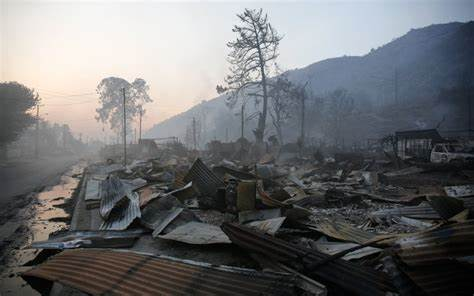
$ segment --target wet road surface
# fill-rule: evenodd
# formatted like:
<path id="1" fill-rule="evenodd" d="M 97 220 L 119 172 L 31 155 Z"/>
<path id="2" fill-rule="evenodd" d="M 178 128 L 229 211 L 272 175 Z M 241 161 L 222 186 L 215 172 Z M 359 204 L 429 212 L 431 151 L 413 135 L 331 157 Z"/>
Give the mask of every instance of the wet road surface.
<path id="1" fill-rule="evenodd" d="M 10 203 L 16 196 L 25 194 L 32 191 L 41 186 L 47 185 L 56 179 L 57 176 L 63 172 L 69 167 L 78 161 L 77 157 L 69 156 L 58 156 L 56 157 L 40 158 L 39 160 L 23 161 L 0 166 L 0 207 Z"/>
<path id="2" fill-rule="evenodd" d="M 0 295 L 40 295 L 35 291 L 19 276 L 19 273 L 30 268 L 23 265 L 36 257 L 40 250 L 26 248 L 33 242 L 38 241 L 47 240 L 50 233 L 68 229 L 70 218 L 69 214 L 65 210 L 66 207 L 74 207 L 70 201 L 74 191 L 79 184 L 82 171 L 85 166 L 84 162 L 73 166 L 64 174 L 60 178 L 56 185 L 48 187 L 34 196 L 31 204 L 20 210 L 16 216 L 0 227 L 0 238 L 4 244 L 3 255 L 0 264 Z"/>

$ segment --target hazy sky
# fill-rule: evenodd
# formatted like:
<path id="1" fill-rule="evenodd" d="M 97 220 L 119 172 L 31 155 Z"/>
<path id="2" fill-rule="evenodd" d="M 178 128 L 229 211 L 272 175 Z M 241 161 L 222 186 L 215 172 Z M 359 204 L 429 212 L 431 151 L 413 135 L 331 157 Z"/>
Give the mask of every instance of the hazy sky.
<path id="1" fill-rule="evenodd" d="M 75 132 L 95 137 L 102 136 L 102 126 L 94 120 L 95 110 L 98 106 L 95 89 L 102 77 L 117 76 L 130 80 L 140 77 L 148 82 L 153 103 L 146 106 L 147 114 L 144 123 L 145 128 L 187 109 L 199 101 L 216 97 L 215 85 L 221 83 L 226 71 L 227 42 L 233 39 L 232 26 L 237 20 L 235 14 L 246 8 L 263 8 L 269 15 L 270 21 L 285 38 L 281 41 L 279 62 L 283 69 L 299 68 L 322 59 L 344 55 L 361 55 L 402 35 L 411 29 L 438 23 L 474 20 L 474 1 L 336 1 L 224 2 L 89 1 L 20 1 L 0 0 L 0 81 L 17 81 L 37 90 L 43 99 L 42 115 L 51 121 L 69 124 Z"/>

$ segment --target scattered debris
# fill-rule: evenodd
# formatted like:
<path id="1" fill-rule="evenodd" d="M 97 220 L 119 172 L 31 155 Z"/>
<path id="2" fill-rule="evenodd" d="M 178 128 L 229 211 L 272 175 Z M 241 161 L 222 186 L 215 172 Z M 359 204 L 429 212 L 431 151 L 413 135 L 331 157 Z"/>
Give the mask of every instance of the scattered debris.
<path id="1" fill-rule="evenodd" d="M 160 235 L 159 238 L 164 239 L 170 240 L 174 240 L 190 244 L 211 244 L 226 243 L 230 243 L 229 239 L 222 231 L 218 226 L 197 222 L 190 222 L 178 227 L 171 232 L 165 235 Z"/>
<path id="2" fill-rule="evenodd" d="M 474 185 L 461 185 L 457 186 L 445 186 L 444 189 L 446 193 L 449 197 L 465 197 L 474 196 Z"/>
<path id="3" fill-rule="evenodd" d="M 389 291 L 395 291 L 387 275 L 381 272 L 359 265 L 338 259 L 333 260 L 314 268 L 311 266 L 329 258 L 329 256 L 314 250 L 310 250 L 294 245 L 282 240 L 258 233 L 247 228 L 227 223 L 224 223 L 222 227 L 224 231 L 234 243 L 249 251 L 256 252 L 263 256 L 267 256 L 272 259 L 287 264 L 306 275 L 316 276 L 328 283 L 339 286 L 346 291 L 356 293 L 362 295 L 384 295 Z"/>
<path id="4" fill-rule="evenodd" d="M 276 218 L 270 219 L 267 220 L 251 222 L 245 225 L 249 227 L 270 235 L 274 236 L 279 229 L 283 223 L 285 221 L 286 217 L 280 217 Z"/>
<path id="5" fill-rule="evenodd" d="M 164 154 L 156 158 L 134 161 L 125 168 L 110 164 L 92 164 L 88 170 L 78 204 L 86 204 L 75 219 L 89 220 L 82 229 L 50 236 L 48 240 L 32 243 L 33 248 L 51 249 L 60 253 L 23 275 L 58 282 L 92 294 L 158 294 L 312 295 L 353 294 L 365 295 L 412 294 L 472 294 L 474 284 L 468 279 L 473 265 L 474 224 L 472 218 L 474 211 L 474 174 L 467 169 L 455 173 L 437 164 L 418 164 L 409 153 L 419 153 L 405 148 L 403 157 L 371 158 L 360 152 L 341 153 L 316 159 L 296 153 L 287 154 L 280 158 L 277 152 L 270 149 L 251 162 L 244 157 L 248 150 L 216 141 L 209 156 L 195 151 L 185 153 L 180 150 L 155 148 Z M 196 259 L 199 263 L 147 255 L 135 251 Z M 70 248 L 95 248 L 86 250 L 62 251 Z M 217 266 L 230 263 L 233 267 Z"/>
<path id="6" fill-rule="evenodd" d="M 274 209 L 269 209 L 254 211 L 243 211 L 239 212 L 239 223 L 245 223 L 251 221 L 255 221 L 264 220 L 281 217 L 281 210 L 280 208 L 276 208 Z"/>
<path id="7" fill-rule="evenodd" d="M 329 242 L 326 237 L 322 237 L 314 243 L 315 248 L 319 251 L 329 255 L 334 255 L 341 252 L 358 246 L 358 244 L 350 243 L 333 242 Z M 342 259 L 347 260 L 355 259 L 359 259 L 371 255 L 380 253 L 383 249 L 371 247 L 365 247 L 358 250 L 352 252 L 343 256 Z"/>

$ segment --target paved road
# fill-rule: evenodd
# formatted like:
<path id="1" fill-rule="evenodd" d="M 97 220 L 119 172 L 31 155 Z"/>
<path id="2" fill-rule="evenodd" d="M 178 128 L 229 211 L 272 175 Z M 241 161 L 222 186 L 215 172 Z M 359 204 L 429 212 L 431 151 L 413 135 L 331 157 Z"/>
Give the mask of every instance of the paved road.
<path id="1" fill-rule="evenodd" d="M 41 186 L 47 185 L 70 166 L 77 162 L 76 158 L 69 156 L 57 156 L 59 157 L 45 158 L 33 161 L 24 161 L 0 166 L 0 207 L 11 201 L 12 198 L 18 195 L 30 192 Z"/>

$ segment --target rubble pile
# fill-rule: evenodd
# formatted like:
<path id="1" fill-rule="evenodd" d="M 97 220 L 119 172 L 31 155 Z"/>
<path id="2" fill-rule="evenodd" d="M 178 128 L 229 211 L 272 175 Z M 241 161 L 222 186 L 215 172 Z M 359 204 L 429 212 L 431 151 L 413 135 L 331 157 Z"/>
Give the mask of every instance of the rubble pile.
<path id="1" fill-rule="evenodd" d="M 72 290 L 92 294 L 139 294 L 298 295 L 357 294 L 361 295 L 414 294 L 441 295 L 472 295 L 474 291 L 472 276 L 474 248 L 474 189 L 471 170 L 450 171 L 409 165 L 398 168 L 391 162 L 383 159 L 364 159 L 363 155 L 340 154 L 330 158 L 316 157 L 279 159 L 276 155 L 266 154 L 257 163 L 231 160 L 211 154 L 202 158 L 168 152 L 159 158 L 134 161 L 125 167 L 114 163 L 93 164 L 86 171 L 83 189 L 77 204 L 71 232 L 55 234 L 47 241 L 33 243 L 31 247 L 61 251 L 22 275 L 29 282 L 55 283 L 55 289 Z"/>

